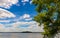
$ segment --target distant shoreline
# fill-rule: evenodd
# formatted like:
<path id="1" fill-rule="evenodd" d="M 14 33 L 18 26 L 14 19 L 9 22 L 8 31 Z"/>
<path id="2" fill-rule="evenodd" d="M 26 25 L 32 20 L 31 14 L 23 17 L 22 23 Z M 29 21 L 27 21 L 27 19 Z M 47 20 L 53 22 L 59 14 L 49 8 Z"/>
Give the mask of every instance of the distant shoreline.
<path id="1" fill-rule="evenodd" d="M 0 32 L 1 33 L 43 33 L 41 32 Z"/>

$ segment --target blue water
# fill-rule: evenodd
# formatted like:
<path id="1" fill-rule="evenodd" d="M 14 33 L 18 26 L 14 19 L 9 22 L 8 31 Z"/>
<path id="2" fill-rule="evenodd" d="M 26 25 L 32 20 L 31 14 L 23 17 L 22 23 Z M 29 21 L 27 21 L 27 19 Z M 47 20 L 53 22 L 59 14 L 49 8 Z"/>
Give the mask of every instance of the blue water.
<path id="1" fill-rule="evenodd" d="M 0 33 L 0 38 L 44 38 L 42 37 L 44 36 L 39 33 Z"/>

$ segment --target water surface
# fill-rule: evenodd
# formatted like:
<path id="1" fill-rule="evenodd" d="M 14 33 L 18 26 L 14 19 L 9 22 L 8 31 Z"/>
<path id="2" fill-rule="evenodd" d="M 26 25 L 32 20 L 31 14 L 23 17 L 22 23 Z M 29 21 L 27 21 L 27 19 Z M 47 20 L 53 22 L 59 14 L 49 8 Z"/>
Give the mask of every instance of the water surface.
<path id="1" fill-rule="evenodd" d="M 42 37 L 44 36 L 39 33 L 0 33 L 0 38 L 44 38 Z"/>

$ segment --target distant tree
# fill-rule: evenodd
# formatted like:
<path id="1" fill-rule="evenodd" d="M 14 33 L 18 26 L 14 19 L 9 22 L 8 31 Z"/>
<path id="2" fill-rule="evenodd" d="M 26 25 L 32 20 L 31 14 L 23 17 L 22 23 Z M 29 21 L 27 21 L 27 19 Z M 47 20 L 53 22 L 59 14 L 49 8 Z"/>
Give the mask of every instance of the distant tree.
<path id="1" fill-rule="evenodd" d="M 35 15 L 34 20 L 40 24 L 40 25 L 43 24 L 45 24 L 42 26 L 44 26 L 43 30 L 44 28 L 44 32 L 43 35 L 44 33 L 44 38 L 54 38 L 54 34 L 55 35 L 59 32 L 60 28 L 60 0 L 32 0 L 32 2 L 36 7 L 36 11 L 38 12 L 36 16 Z"/>

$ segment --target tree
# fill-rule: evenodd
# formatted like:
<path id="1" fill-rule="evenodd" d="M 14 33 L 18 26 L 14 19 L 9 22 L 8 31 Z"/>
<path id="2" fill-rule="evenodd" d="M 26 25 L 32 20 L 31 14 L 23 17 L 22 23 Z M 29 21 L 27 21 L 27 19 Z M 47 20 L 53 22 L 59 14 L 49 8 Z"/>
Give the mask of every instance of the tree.
<path id="1" fill-rule="evenodd" d="M 34 18 L 35 21 L 39 23 L 39 25 L 44 24 L 43 26 L 45 27 L 42 29 L 44 29 L 44 33 L 42 34 L 44 34 L 44 38 L 54 38 L 54 34 L 55 36 L 60 30 L 60 0 L 32 0 L 32 2 L 36 7 L 37 14 Z"/>

